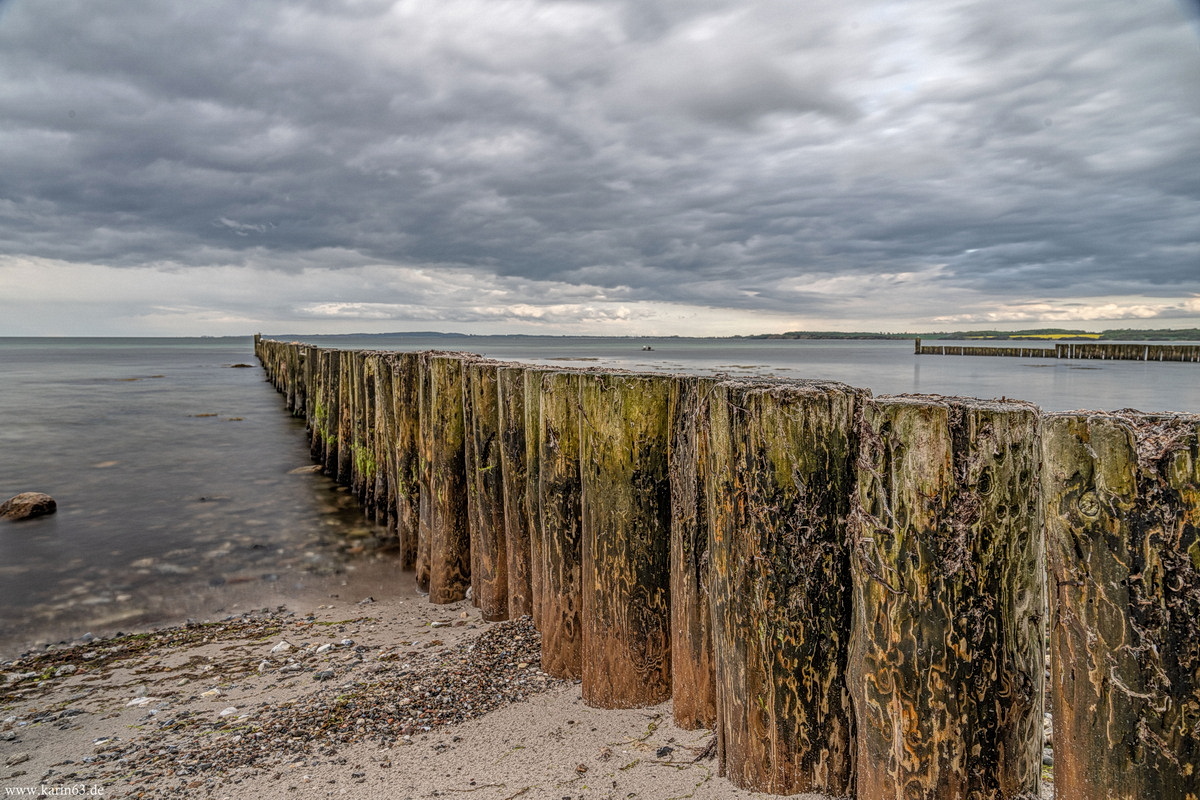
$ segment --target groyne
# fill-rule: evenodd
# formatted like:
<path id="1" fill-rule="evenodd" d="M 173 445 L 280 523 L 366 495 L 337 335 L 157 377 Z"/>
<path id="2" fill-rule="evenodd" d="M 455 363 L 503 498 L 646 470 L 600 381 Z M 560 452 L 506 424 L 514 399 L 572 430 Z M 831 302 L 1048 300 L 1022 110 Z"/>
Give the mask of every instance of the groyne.
<path id="1" fill-rule="evenodd" d="M 998 356 L 1011 357 L 1104 360 L 1120 360 L 1200 363 L 1200 345 L 1177 345 L 1134 343 L 1058 342 L 1053 347 L 1021 346 L 954 345 L 924 345 L 918 337 L 915 341 L 915 354 L 920 355 Z"/>
<path id="2" fill-rule="evenodd" d="M 543 638 L 543 670 L 581 680 L 584 700 L 597 707 L 639 707 L 671 699 L 678 725 L 716 730 L 720 771 L 739 787 L 779 794 L 810 792 L 868 800 L 1036 798 L 1041 782 L 1045 698 L 1054 709 L 1055 796 L 1066 799 L 1198 798 L 1200 788 L 1200 417 L 1178 415 L 1043 414 L 1031 404 L 942 397 L 885 397 L 831 382 L 729 380 L 506 364 L 463 353 L 340 351 L 255 338 L 257 356 L 293 414 L 306 419 L 316 460 L 361 498 L 365 511 L 395 528 L 404 558 L 435 604 L 470 597 L 490 620 L 530 612 Z M 1053 674 L 1045 680 L 1048 640 Z"/>

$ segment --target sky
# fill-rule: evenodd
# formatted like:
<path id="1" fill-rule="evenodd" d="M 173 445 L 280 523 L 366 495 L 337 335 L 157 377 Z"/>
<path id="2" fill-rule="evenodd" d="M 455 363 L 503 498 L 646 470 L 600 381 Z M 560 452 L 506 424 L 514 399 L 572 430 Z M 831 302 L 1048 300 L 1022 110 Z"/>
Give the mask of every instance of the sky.
<path id="1" fill-rule="evenodd" d="M 1192 0 L 561 0 L 0 0 L 0 335 L 220 335 L 411 331 L 620 335 L 732 335 L 804 330 L 918 331 L 1045 327 L 1200 327 L 1200 5 Z"/>

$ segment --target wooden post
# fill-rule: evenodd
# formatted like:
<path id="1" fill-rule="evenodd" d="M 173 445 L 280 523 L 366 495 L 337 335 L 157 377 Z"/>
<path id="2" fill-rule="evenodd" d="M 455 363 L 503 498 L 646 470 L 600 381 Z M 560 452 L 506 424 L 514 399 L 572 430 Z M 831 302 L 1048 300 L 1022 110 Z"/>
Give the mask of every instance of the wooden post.
<path id="1" fill-rule="evenodd" d="M 337 481 L 341 447 L 340 436 L 340 429 L 342 394 L 340 383 L 342 374 L 341 361 L 343 353 L 339 350 L 329 350 L 327 354 L 325 381 L 326 417 L 324 428 L 324 473 Z"/>
<path id="2" fill-rule="evenodd" d="M 508 609 L 510 616 L 515 618 L 532 613 L 530 533 L 530 517 L 527 492 L 528 486 L 525 368 L 515 366 L 500 366 L 497 371 L 499 408 L 500 459 L 502 475 L 507 563 Z"/>
<path id="3" fill-rule="evenodd" d="M 396 499 L 396 527 L 399 546 L 401 568 L 407 570 L 416 569 L 420 518 L 421 438 L 420 416 L 421 360 L 418 353 L 395 353 L 390 358 L 393 375 L 393 410 L 394 482 Z M 422 589 L 428 590 L 427 578 Z"/>
<path id="4" fill-rule="evenodd" d="M 423 444 L 429 451 L 428 489 L 430 498 L 428 542 L 429 598 L 438 605 L 463 600 L 470 585 L 470 539 L 467 506 L 467 480 L 465 466 L 466 435 L 464 417 L 464 366 L 462 357 L 430 354 L 426 360 L 428 387 L 428 425 L 422 424 Z"/>
<path id="5" fill-rule="evenodd" d="M 667 454 L 671 379 L 665 377 L 617 374 L 587 374 L 581 378 L 582 594 L 582 692 L 585 703 L 600 708 L 626 708 L 653 705 L 667 700 L 671 692 L 670 664 L 669 541 L 671 510 Z"/>
<path id="6" fill-rule="evenodd" d="M 531 367 L 526 369 L 523 377 L 525 401 L 526 483 L 526 508 L 529 524 L 529 567 L 531 616 L 538 631 L 542 633 L 542 601 L 546 594 L 545 581 L 545 549 L 542 528 L 542 511 L 540 491 L 541 433 L 541 402 L 543 370 Z"/>
<path id="7" fill-rule="evenodd" d="M 434 417 L 433 392 L 430 363 L 432 354 L 421 352 L 418 363 L 419 421 L 418 460 L 418 531 L 415 566 L 415 579 L 419 591 L 429 592 L 431 552 L 434 523 L 434 506 L 432 473 L 433 453 L 437 436 Z"/>
<path id="8" fill-rule="evenodd" d="M 852 777 L 851 714 L 844 676 L 850 620 L 849 564 L 844 534 L 851 490 L 852 432 L 857 392 L 839 384 L 756 385 L 720 382 L 708 397 L 707 485 L 712 628 L 720 760 L 725 773 L 737 787 L 779 794 L 818 792 L 840 796 L 849 792 Z"/>
<path id="9" fill-rule="evenodd" d="M 1200 418 L 1184 416 L 1052 414 L 1043 421 L 1043 485 L 1052 606 L 1051 649 L 1056 797 L 1065 800 L 1196 800 L 1200 792 Z"/>
<path id="10" fill-rule="evenodd" d="M 853 541 L 854 623 L 848 673 L 855 711 L 857 746 L 857 797 L 863 800 L 1003 800 L 1038 796 L 1041 771 L 1044 675 L 1044 575 L 1038 509 L 1038 410 L 1030 404 L 919 397 L 870 399 L 863 405 Z"/>
<path id="11" fill-rule="evenodd" d="M 352 422 L 354 449 L 351 486 L 358 499 L 364 515 L 373 517 L 375 504 L 374 489 L 378 465 L 375 459 L 375 378 L 373 372 L 374 364 L 370 352 L 356 351 L 353 360 L 353 374 L 354 414 Z"/>
<path id="12" fill-rule="evenodd" d="M 578 679 L 581 675 L 581 514 L 579 373 L 550 372 L 542 374 L 539 440 L 540 450 L 539 491 L 542 569 L 540 628 L 542 635 L 542 668 L 554 677 Z"/>
<path id="13" fill-rule="evenodd" d="M 395 470 L 395 457 L 394 402 L 393 398 L 394 384 L 394 375 L 388 353 L 374 352 L 367 357 L 374 380 L 374 435 L 372 443 L 373 457 L 376 466 L 372 494 L 374 500 L 373 517 L 376 523 L 394 529 L 395 521 L 396 499 L 394 482 Z"/>
<path id="14" fill-rule="evenodd" d="M 344 486 L 350 487 L 353 483 L 354 445 L 354 417 L 355 413 L 354 398 L 354 367 L 355 355 L 353 351 L 341 351 L 338 361 L 338 416 L 336 421 L 338 442 L 336 471 L 332 474 L 336 481 Z"/>
<path id="15" fill-rule="evenodd" d="M 712 391 L 713 380 L 681 375 L 673 381 L 670 400 L 671 436 L 668 449 L 671 491 L 670 571 L 672 706 L 675 724 L 684 729 L 716 728 L 714 673 L 708 591 L 708 515 L 705 503 L 705 472 L 707 436 L 700 435 L 708 426 L 704 396 Z"/>
<path id="16" fill-rule="evenodd" d="M 484 621 L 497 621 L 508 619 L 508 559 L 504 510 L 504 489 L 501 454 L 497 363 L 480 360 L 467 363 L 465 367 L 466 462 L 470 535 L 471 575 L 474 604 L 480 608 Z"/>

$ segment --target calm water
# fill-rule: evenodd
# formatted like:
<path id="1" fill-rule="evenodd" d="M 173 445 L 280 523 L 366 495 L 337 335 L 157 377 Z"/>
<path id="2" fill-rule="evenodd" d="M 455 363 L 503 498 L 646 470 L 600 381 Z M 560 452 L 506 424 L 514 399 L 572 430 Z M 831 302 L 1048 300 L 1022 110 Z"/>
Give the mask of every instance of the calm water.
<path id="1" fill-rule="evenodd" d="M 209 616 L 301 600 L 327 602 L 331 594 L 352 602 L 388 591 L 392 558 L 380 530 L 362 520 L 352 499 L 321 475 L 290 472 L 311 465 L 302 424 L 283 412 L 279 395 L 264 379 L 246 339 L 0 339 L 0 500 L 22 491 L 45 491 L 60 503 L 56 515 L 17 523 L 0 521 L 0 657 L 9 657 L 31 642 L 121 630 L 166 620 Z M 255 369 L 231 368 L 236 363 L 255 363 Z"/>
<path id="2" fill-rule="evenodd" d="M 433 349 L 473 351 L 490 357 L 569 366 L 606 366 L 649 371 L 718 373 L 837 380 L 881 394 L 921 393 L 992 398 L 1006 397 L 1031 401 L 1049 411 L 1084 409 L 1109 410 L 1133 408 L 1145 411 L 1183 411 L 1200 414 L 1200 365 L 1188 363 L 1159 363 L 1057 360 L 1040 358 L 914 356 L 912 341 L 833 340 L 825 341 L 650 338 L 639 339 L 611 338 L 480 336 L 280 336 L 272 338 L 310 342 L 319 346 L 353 349 L 418 350 Z"/>
<path id="3" fill-rule="evenodd" d="M 279 603 L 345 601 L 389 594 L 395 562 L 385 532 L 365 522 L 346 493 L 318 474 L 292 472 L 310 464 L 302 423 L 285 415 L 279 395 L 265 381 L 246 339 L 0 339 L 0 500 L 22 491 L 46 491 L 60 502 L 56 516 L 18 523 L 0 522 L 0 658 L 9 657 L 35 641 L 51 641 L 195 616 L 211 616 Z M 1028 399 L 1048 410 L 1130 408 L 1200 412 L 1200 365 L 1123 362 L 1066 362 L 1032 359 L 913 356 L 911 342 L 404 336 L 379 337 L 275 336 L 340 348 L 466 350 L 497 358 L 551 364 L 840 380 L 881 394 L 911 392 Z"/>

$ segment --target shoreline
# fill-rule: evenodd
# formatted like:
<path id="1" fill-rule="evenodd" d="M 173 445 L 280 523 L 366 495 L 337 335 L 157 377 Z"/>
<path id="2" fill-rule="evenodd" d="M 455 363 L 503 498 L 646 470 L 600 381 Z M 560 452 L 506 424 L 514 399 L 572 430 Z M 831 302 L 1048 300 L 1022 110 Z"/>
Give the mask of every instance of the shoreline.
<path id="1" fill-rule="evenodd" d="M 762 797 L 717 778 L 710 731 L 684 731 L 673 726 L 669 704 L 622 712 L 585 707 L 577 682 L 555 680 L 539 670 L 540 639 L 528 619 L 487 624 L 467 601 L 435 606 L 415 591 L 410 573 L 403 573 L 396 598 L 367 602 L 332 602 L 307 610 L 267 609 L 213 622 L 184 624 L 60 647 L 0 666 L 0 791 L 40 788 L 46 793 L 114 797 L 322 797 L 436 798 L 469 793 L 471 800 L 580 797 L 715 798 Z"/>
<path id="2" fill-rule="evenodd" d="M 42 788 L 46 795 L 118 798 L 353 798 L 428 800 L 461 797 L 470 800 L 639 800 L 738 800 L 775 796 L 737 789 L 717 772 L 714 734 L 707 730 L 682 730 L 673 724 L 670 702 L 641 709 L 601 710 L 584 705 L 578 681 L 554 680 L 540 670 L 540 639 L 528 619 L 488 624 L 468 601 L 435 606 L 416 590 L 412 573 L 400 573 L 394 596 L 378 601 L 332 601 L 313 607 L 263 609 L 216 621 L 186 623 L 61 647 L 0 666 L 0 792 Z M 797 800 L 833 800 L 821 794 L 799 794 Z M 1053 798 L 1051 785 L 1043 786 L 1042 798 Z"/>

